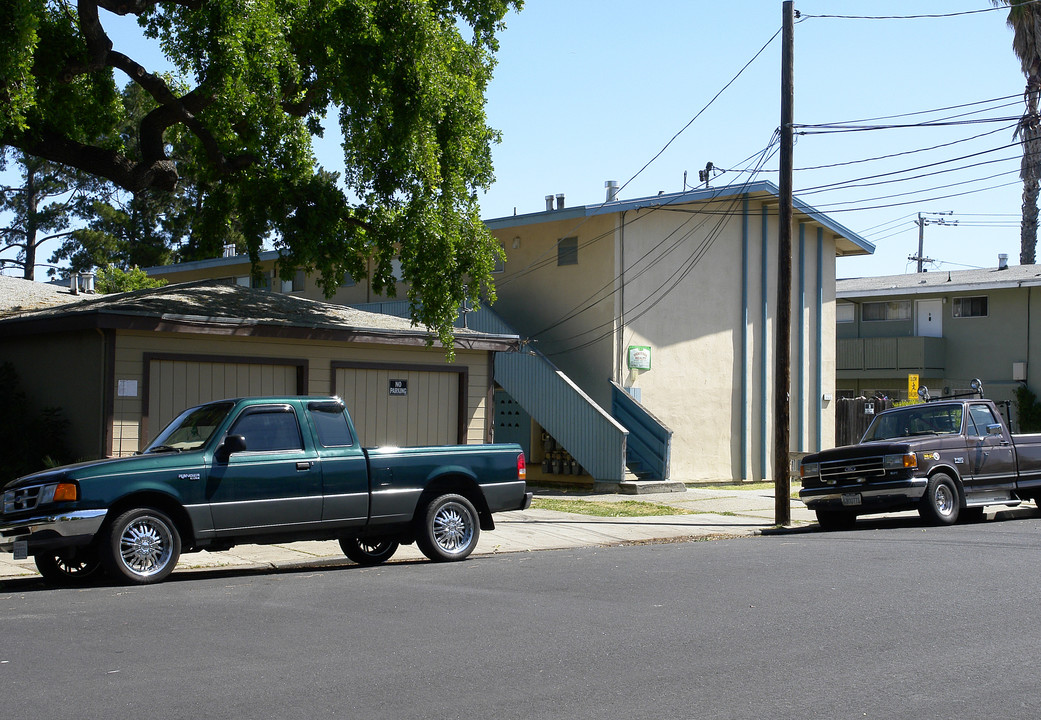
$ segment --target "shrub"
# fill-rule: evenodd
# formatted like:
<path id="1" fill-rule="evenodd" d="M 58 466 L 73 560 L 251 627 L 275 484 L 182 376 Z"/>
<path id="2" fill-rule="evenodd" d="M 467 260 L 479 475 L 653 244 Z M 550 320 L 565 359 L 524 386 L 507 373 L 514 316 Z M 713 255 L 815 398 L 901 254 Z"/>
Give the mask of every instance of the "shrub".
<path id="1" fill-rule="evenodd" d="M 1041 431 L 1041 405 L 1038 401 L 1037 396 L 1025 385 L 1020 385 L 1016 390 L 1016 403 L 1019 428 L 1019 432 L 1029 433 Z"/>
<path id="2" fill-rule="evenodd" d="M 71 455 L 68 448 L 67 437 L 69 422 L 60 408 L 49 407 L 36 414 L 32 411 L 28 398 L 20 386 L 20 382 L 13 365 L 9 362 L 0 364 L 0 407 L 3 411 L 0 415 L 0 435 L 6 442 L 0 453 L 0 484 L 29 473 L 69 462 Z"/>

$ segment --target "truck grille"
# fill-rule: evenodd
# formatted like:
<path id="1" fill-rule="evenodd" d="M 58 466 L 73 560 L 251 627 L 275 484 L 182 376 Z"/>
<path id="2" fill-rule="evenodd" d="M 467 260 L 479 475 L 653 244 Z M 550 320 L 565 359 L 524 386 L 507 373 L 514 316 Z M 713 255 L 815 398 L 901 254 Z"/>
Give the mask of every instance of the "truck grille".
<path id="1" fill-rule="evenodd" d="M 829 461 L 820 463 L 820 477 L 822 482 L 828 484 L 843 484 L 868 481 L 885 477 L 882 455 L 873 457 L 855 458 Z"/>
<path id="2" fill-rule="evenodd" d="M 2 507 L 4 514 L 14 513 L 34 509 L 38 503 L 42 485 L 18 488 L 4 492 L 2 497 L 3 503 Z"/>

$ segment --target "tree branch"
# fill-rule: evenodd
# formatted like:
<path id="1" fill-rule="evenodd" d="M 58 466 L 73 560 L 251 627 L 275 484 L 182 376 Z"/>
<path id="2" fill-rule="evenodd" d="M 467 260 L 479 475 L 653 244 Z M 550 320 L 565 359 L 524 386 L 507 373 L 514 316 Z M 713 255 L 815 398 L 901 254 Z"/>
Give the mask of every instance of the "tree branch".
<path id="1" fill-rule="evenodd" d="M 140 15 L 157 4 L 157 0 L 97 0 L 97 6 L 122 16 L 129 14 Z M 177 5 L 189 9 L 200 9 L 203 5 L 202 0 L 167 0 L 167 4 Z"/>
<path id="2" fill-rule="evenodd" d="M 35 138 L 0 136 L 0 143 L 20 149 L 29 154 L 83 170 L 88 173 L 102 177 L 131 192 L 138 192 L 151 187 L 169 191 L 176 187 L 178 175 L 172 160 L 161 158 L 135 163 L 118 153 L 74 141 L 55 132 L 43 130 Z"/>

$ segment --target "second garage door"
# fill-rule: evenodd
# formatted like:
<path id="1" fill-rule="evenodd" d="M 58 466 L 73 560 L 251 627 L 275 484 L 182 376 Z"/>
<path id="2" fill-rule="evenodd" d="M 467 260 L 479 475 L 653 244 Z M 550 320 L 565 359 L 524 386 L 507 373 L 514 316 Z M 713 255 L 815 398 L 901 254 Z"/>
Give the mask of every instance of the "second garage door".
<path id="1" fill-rule="evenodd" d="M 374 368 L 340 367 L 336 369 L 335 391 L 344 399 L 364 446 L 406 446 L 460 444 L 460 373 L 451 371 Z"/>

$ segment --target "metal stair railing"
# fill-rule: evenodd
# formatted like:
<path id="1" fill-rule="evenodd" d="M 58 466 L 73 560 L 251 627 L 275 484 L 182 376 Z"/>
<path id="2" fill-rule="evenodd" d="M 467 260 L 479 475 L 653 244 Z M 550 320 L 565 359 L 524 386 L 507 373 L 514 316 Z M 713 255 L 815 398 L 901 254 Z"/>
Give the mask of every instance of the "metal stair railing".
<path id="1" fill-rule="evenodd" d="M 612 416 L 629 431 L 626 453 L 626 463 L 632 473 L 641 479 L 665 480 L 669 478 L 670 472 L 671 441 L 673 432 L 615 381 L 610 381 L 612 386 Z"/>
<path id="2" fill-rule="evenodd" d="M 597 482 L 622 482 L 625 478 L 625 462 L 628 431 L 597 404 L 547 358 L 536 350 L 524 350 L 517 352 L 495 354 L 494 379 L 533 419 L 565 448 Z"/>

